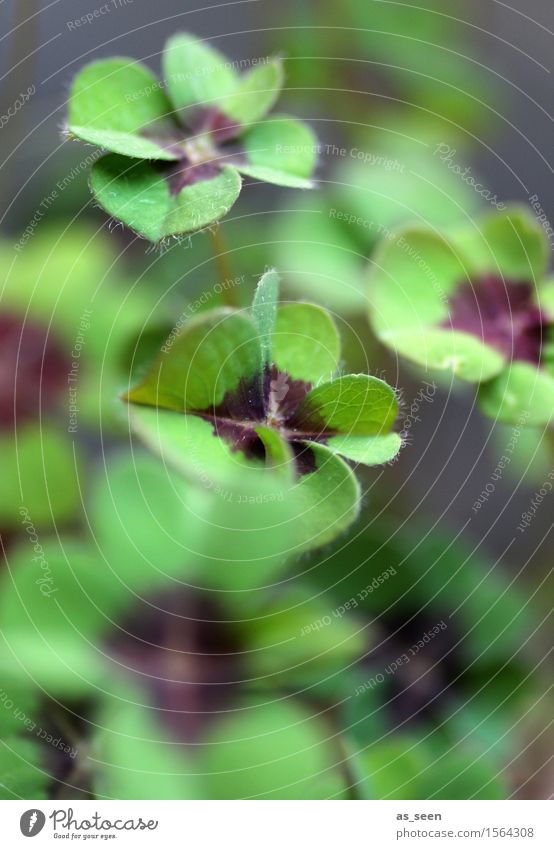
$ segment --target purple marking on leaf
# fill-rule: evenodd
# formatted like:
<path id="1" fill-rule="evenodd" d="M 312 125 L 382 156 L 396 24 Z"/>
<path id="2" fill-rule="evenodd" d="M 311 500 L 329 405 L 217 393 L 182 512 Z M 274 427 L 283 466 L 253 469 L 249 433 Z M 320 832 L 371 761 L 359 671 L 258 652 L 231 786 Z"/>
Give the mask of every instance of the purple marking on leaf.
<path id="1" fill-rule="evenodd" d="M 314 453 L 310 446 L 303 442 L 291 441 L 290 444 L 294 457 L 297 472 L 301 476 L 315 472 L 317 469 L 316 458 Z"/>
<path id="2" fill-rule="evenodd" d="M 249 459 L 254 460 L 256 459 L 264 461 L 266 455 L 265 448 L 261 439 L 252 426 L 222 418 L 213 417 L 212 421 L 214 434 L 228 443 L 233 451 L 241 451 Z"/>
<path id="3" fill-rule="evenodd" d="M 312 451 L 301 443 L 303 439 L 322 442 L 332 434 L 303 432 L 290 424 L 300 403 L 310 389 L 312 384 L 299 380 L 294 380 L 285 372 L 280 372 L 275 365 L 265 370 L 264 376 L 258 375 L 249 380 L 241 380 L 237 388 L 225 395 L 223 402 L 210 411 L 197 411 L 197 415 L 212 423 L 214 436 L 221 438 L 230 446 L 232 451 L 242 451 L 248 459 L 266 460 L 265 446 L 255 430 L 255 425 L 262 424 L 275 430 L 291 444 L 298 474 L 302 475 L 315 471 L 315 458 Z"/>
<path id="4" fill-rule="evenodd" d="M 222 144 L 239 136 L 243 129 L 242 125 L 231 118 L 215 107 L 198 111 L 197 118 L 195 115 L 193 130 L 198 133 L 209 133 L 216 144 Z"/>
<path id="5" fill-rule="evenodd" d="M 162 127 L 162 128 L 152 125 L 140 131 L 139 135 L 148 140 L 158 145 L 161 149 L 171 153 L 180 159 L 185 157 L 183 145 L 187 137 L 178 127 L 171 128 Z"/>
<path id="6" fill-rule="evenodd" d="M 462 283 L 449 301 L 450 318 L 443 322 L 442 326 L 471 334 L 497 350 L 510 360 L 522 360 L 536 365 L 540 364 L 542 347 L 546 330 L 549 324 L 547 318 L 536 305 L 533 299 L 534 289 L 530 283 L 505 281 L 500 278 L 491 275 L 475 281 L 471 284 Z"/>
<path id="7" fill-rule="evenodd" d="M 240 669 L 240 647 L 231 624 L 225 622 L 215 605 L 204 597 L 188 590 L 179 592 L 165 593 L 152 600 L 151 605 L 143 602 L 123 624 L 117 636 L 111 639 L 108 648 L 115 660 L 126 668 L 151 695 L 153 708 L 157 708 L 160 724 L 168 728 L 175 738 L 185 741 L 197 740 L 207 723 L 216 718 L 216 714 L 226 707 L 234 691 L 234 686 L 242 677 Z M 118 675 L 126 672 L 120 665 Z"/>
<path id="8" fill-rule="evenodd" d="M 0 428 L 11 428 L 15 424 L 38 418 L 42 409 L 52 407 L 57 401 L 67 382 L 67 376 L 70 370 L 70 360 L 63 352 L 47 328 L 33 322 L 24 321 L 18 316 L 6 313 L 0 316 Z"/>
<path id="9" fill-rule="evenodd" d="M 249 379 L 241 378 L 237 387 L 233 390 L 227 391 L 221 403 L 209 411 L 211 415 L 241 422 L 245 421 L 259 423 L 264 420 L 266 410 L 264 398 L 262 375 L 258 373 Z"/>
<path id="10" fill-rule="evenodd" d="M 221 169 L 219 164 L 209 162 L 192 165 L 184 160 L 165 168 L 170 189 L 170 194 L 175 197 L 185 188 L 198 182 L 211 180 L 219 174 Z"/>

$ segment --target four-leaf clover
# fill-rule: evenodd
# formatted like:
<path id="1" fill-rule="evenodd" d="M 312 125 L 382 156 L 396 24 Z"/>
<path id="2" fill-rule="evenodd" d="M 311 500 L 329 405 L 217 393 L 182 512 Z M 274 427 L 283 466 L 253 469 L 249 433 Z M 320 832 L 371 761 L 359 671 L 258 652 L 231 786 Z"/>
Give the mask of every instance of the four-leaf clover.
<path id="1" fill-rule="evenodd" d="M 163 56 L 163 80 L 158 82 L 149 69 L 129 58 L 113 58 L 90 63 L 74 79 L 69 101 L 68 134 L 111 152 L 94 163 L 91 174 L 91 188 L 98 202 L 108 213 L 151 241 L 198 231 L 223 217 L 236 201 L 241 189 L 241 174 L 281 186 L 309 188 L 316 157 L 315 138 L 308 125 L 285 116 L 265 117 L 279 95 L 283 80 L 282 61 L 278 58 L 260 60 L 251 70 L 241 75 L 223 55 L 185 32 L 168 40 Z"/>
<path id="2" fill-rule="evenodd" d="M 278 275 L 269 270 L 260 281 L 250 314 L 224 307 L 190 319 L 179 334 L 171 335 L 143 380 L 126 394 L 130 407 L 131 426 L 168 461 L 212 487 L 227 469 L 268 467 L 298 501 L 297 520 L 304 546 L 309 547 L 328 541 L 357 517 L 360 495 L 357 479 L 342 458 L 370 466 L 393 460 L 401 445 L 401 437 L 392 431 L 399 407 L 395 391 L 381 379 L 363 374 L 336 376 L 341 343 L 332 317 L 319 306 L 302 303 L 278 304 Z"/>
<path id="3" fill-rule="evenodd" d="M 372 263 L 369 294 L 371 323 L 381 341 L 402 357 L 428 369 L 448 371 L 465 381 L 479 385 L 478 403 L 486 415 L 512 424 L 524 417 L 528 425 L 544 425 L 550 423 L 554 409 L 554 362 L 551 354 L 554 337 L 554 285 L 546 277 L 548 265 L 548 245 L 544 230 L 526 209 L 514 207 L 503 213 L 495 213 L 463 229 L 441 234 L 430 228 L 414 226 L 398 230 L 383 242 Z"/>

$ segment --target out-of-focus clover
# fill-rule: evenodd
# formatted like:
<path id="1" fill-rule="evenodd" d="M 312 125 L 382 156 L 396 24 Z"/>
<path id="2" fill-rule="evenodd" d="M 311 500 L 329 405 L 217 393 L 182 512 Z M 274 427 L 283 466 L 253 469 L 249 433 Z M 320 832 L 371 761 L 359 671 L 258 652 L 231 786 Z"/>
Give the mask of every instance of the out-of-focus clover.
<path id="1" fill-rule="evenodd" d="M 127 392 L 131 427 L 167 460 L 213 489 L 222 475 L 237 469 L 268 466 L 298 503 L 296 521 L 302 541 L 300 547 L 313 547 L 329 541 L 353 522 L 359 510 L 360 492 L 356 477 L 342 458 L 370 466 L 393 460 L 401 445 L 401 437 L 392 431 L 399 407 L 394 390 L 381 379 L 363 374 L 336 376 L 340 353 L 340 339 L 331 315 L 318 306 L 302 303 L 277 304 L 279 279 L 275 271 L 268 271 L 260 281 L 250 314 L 230 309 L 215 310 L 189 320 L 180 333 L 171 334 L 145 378 Z"/>
<path id="2" fill-rule="evenodd" d="M 234 204 L 241 190 L 241 175 L 282 186 L 308 188 L 316 157 L 315 138 L 310 128 L 300 121 L 280 115 L 264 118 L 275 103 L 283 83 L 282 59 L 262 60 L 245 74 L 238 74 L 225 56 L 185 32 L 169 38 L 163 56 L 163 80 L 158 82 L 148 68 L 130 58 L 112 58 L 88 64 L 74 79 L 69 101 L 68 134 L 110 152 L 93 164 L 90 187 L 99 203 L 109 214 L 152 242 L 197 231 L 221 219 Z"/>
<path id="3" fill-rule="evenodd" d="M 554 361 L 552 355 L 554 320 L 554 285 L 546 278 L 548 263 L 548 246 L 544 230 L 524 207 L 511 207 L 506 212 L 492 214 L 464 228 L 442 233 L 430 228 L 411 226 L 396 231 L 384 240 L 372 262 L 369 292 L 371 324 L 380 340 L 397 354 L 426 369 L 448 371 L 462 380 L 479 385 L 478 399 L 480 408 L 487 416 L 510 423 L 519 422 L 538 426 L 550 423 L 554 409 Z"/>
<path id="4" fill-rule="evenodd" d="M 458 223 L 462 215 L 476 213 L 482 206 L 480 195 L 445 164 L 446 151 L 453 152 L 456 162 L 464 162 L 465 153 L 461 145 L 454 149 L 443 143 L 445 128 L 434 122 L 410 116 L 410 134 L 406 135 L 406 116 L 389 120 L 385 127 L 357 133 L 356 146 L 340 148 L 328 145 L 321 148 L 335 163 L 331 180 L 325 192 L 316 192 L 307 197 L 303 194 L 287 205 L 287 214 L 277 217 L 273 232 L 278 266 L 286 270 L 289 289 L 345 316 L 366 313 L 368 303 L 367 286 L 367 261 L 383 237 L 399 226 L 417 221 L 425 226 L 449 227 Z"/>

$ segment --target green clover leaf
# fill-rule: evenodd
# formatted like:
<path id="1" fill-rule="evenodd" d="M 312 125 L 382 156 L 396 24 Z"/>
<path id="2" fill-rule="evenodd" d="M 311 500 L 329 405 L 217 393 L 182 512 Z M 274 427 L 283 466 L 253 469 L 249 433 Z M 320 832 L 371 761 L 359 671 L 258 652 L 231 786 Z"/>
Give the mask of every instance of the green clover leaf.
<path id="1" fill-rule="evenodd" d="M 448 371 L 460 379 L 479 385 L 478 403 L 486 415 L 513 424 L 524 415 L 528 425 L 549 424 L 554 410 L 554 370 L 551 353 L 554 336 L 554 312 L 549 286 L 545 281 L 548 251 L 544 230 L 527 210 L 516 206 L 502 213 L 487 216 L 477 224 L 442 234 L 430 228 L 410 226 L 396 231 L 383 241 L 372 262 L 369 285 L 370 320 L 379 339 L 399 355 L 426 369 Z"/>
<path id="2" fill-rule="evenodd" d="M 313 133 L 305 124 L 283 115 L 263 120 L 278 98 L 283 79 L 282 61 L 278 58 L 261 62 L 244 74 L 238 73 L 222 54 L 185 32 L 168 40 L 163 57 L 164 79 L 158 82 L 147 68 L 127 57 L 95 61 L 84 68 L 74 80 L 69 100 L 68 129 L 70 136 L 98 146 L 109 153 L 94 163 L 91 172 L 91 188 L 96 199 L 109 214 L 152 242 L 200 230 L 224 217 L 241 193 L 241 174 L 281 186 L 309 188 L 316 158 L 316 145 Z"/>
<path id="3" fill-rule="evenodd" d="M 143 379 L 126 393 L 131 428 L 156 451 L 188 476 L 214 485 L 222 476 L 242 468 L 244 475 L 267 466 L 296 503 L 297 547 L 310 548 L 327 542 L 351 524 L 358 514 L 360 493 L 356 478 L 342 458 L 371 466 L 391 460 L 401 447 L 401 438 L 392 431 L 399 407 L 394 390 L 380 379 L 366 375 L 336 375 L 340 354 L 340 341 L 333 320 L 321 307 L 299 303 L 278 305 L 278 275 L 271 270 L 261 278 L 250 314 L 226 308 L 195 316 L 179 332 L 171 335 Z"/>

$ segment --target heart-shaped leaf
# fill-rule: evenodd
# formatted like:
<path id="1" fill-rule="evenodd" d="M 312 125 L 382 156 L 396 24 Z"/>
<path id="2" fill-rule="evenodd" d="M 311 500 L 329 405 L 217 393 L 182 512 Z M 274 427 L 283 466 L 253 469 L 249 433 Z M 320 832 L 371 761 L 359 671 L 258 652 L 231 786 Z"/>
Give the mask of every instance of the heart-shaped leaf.
<path id="1" fill-rule="evenodd" d="M 261 462 L 247 461 L 241 451 L 233 452 L 226 441 L 218 437 L 213 423 L 200 417 L 152 407 L 130 405 L 129 410 L 129 419 L 130 427 L 150 449 L 161 456 L 165 464 L 172 466 L 208 489 L 213 490 L 220 487 L 222 479 L 234 472 L 243 472 L 252 465 L 261 467 Z"/>
<path id="2" fill-rule="evenodd" d="M 223 166 L 219 172 L 215 166 L 214 176 L 188 183 L 182 188 L 175 189 L 172 177 L 175 172 L 165 166 L 157 167 L 153 164 L 139 160 L 133 160 L 113 154 L 106 156 L 95 162 L 91 172 L 91 188 L 100 205 L 111 215 L 124 223 L 137 233 L 154 242 L 170 237 L 195 232 L 222 218 L 234 204 L 241 191 L 241 180 L 237 171 L 229 166 Z"/>
<path id="3" fill-rule="evenodd" d="M 187 747 L 167 738 L 160 723 L 159 711 L 149 710 L 141 706 L 140 701 L 143 696 L 139 693 L 134 694 L 136 703 L 131 702 L 127 691 L 116 701 L 111 701 L 103 708 L 98 726 L 99 732 L 95 738 L 94 749 L 100 764 L 94 772 L 94 791 L 101 798 L 128 800 L 188 800 L 205 798 L 196 763 L 192 760 Z"/>
<path id="4" fill-rule="evenodd" d="M 528 363 L 514 362 L 493 380 L 483 383 L 479 388 L 479 406 L 487 416 L 506 422 L 515 424 L 524 420 L 527 425 L 532 426 L 548 425 L 552 422 L 554 414 L 554 375 L 543 369 L 539 369 Z"/>
<path id="5" fill-rule="evenodd" d="M 335 323 L 327 311 L 315 305 L 299 303 L 281 305 L 278 310 L 275 331 L 273 338 L 273 360 L 280 371 L 287 372 L 292 378 L 312 383 L 330 379 L 336 371 L 340 357 L 340 338 Z"/>
<path id="6" fill-rule="evenodd" d="M 195 122 L 195 115 L 211 107 L 218 107 L 221 111 L 226 98 L 236 92 L 238 84 L 238 77 L 230 61 L 219 51 L 188 33 L 182 32 L 174 35 L 166 43 L 162 62 L 165 84 L 175 110 L 182 113 L 189 126 L 193 126 Z"/>
<path id="7" fill-rule="evenodd" d="M 244 644 L 248 645 L 250 654 L 246 659 L 249 671 L 257 676 L 263 676 L 263 686 L 271 687 L 276 685 L 276 677 L 292 680 L 317 680 L 323 676 L 335 673 L 347 664 L 352 663 L 367 651 L 367 630 L 356 616 L 330 616 L 327 600 L 312 598 L 313 588 L 296 586 L 260 608 L 257 618 L 237 623 Z M 311 627 L 313 623 L 325 623 L 318 627 Z"/>
<path id="8" fill-rule="evenodd" d="M 373 326 L 380 339 L 399 354 L 428 369 L 449 370 L 462 379 L 474 382 L 489 379 L 500 372 L 506 362 L 503 355 L 471 334 L 448 329 L 449 311 L 449 300 L 459 286 L 472 277 L 474 267 L 456 246 L 455 241 L 450 241 L 432 231 L 419 228 L 405 228 L 386 239 L 376 253 L 370 274 L 370 313 Z"/>
<path id="9" fill-rule="evenodd" d="M 20 803 L 22 799 L 31 800 L 45 799 L 49 798 L 49 787 L 51 779 L 45 764 L 42 760 L 40 748 L 36 740 L 31 737 L 27 739 L 15 735 L 11 736 L 4 735 L 0 743 L 0 800 L 16 800 Z M 18 704 L 14 709 L 20 709 Z"/>
<path id="10" fill-rule="evenodd" d="M 357 434 L 370 436 L 387 433 L 394 423 L 398 412 L 398 403 L 394 390 L 382 380 L 365 375 L 346 375 L 320 385 L 311 390 L 302 401 L 295 415 L 295 423 L 302 429 L 313 432 L 315 436 L 325 431 L 351 435 Z"/>
<path id="11" fill-rule="evenodd" d="M 255 323 L 247 316 L 228 309 L 219 309 L 191 319 L 180 333 L 171 336 L 162 348 L 158 358 L 141 383 L 126 394 L 126 399 L 132 402 L 179 411 L 211 411 L 223 402 L 227 393 L 247 393 L 250 382 L 257 378 L 261 380 L 262 362 L 259 334 Z M 246 409 L 245 418 L 250 418 Z M 244 400 L 248 405 L 248 396 Z"/>
<path id="12" fill-rule="evenodd" d="M 70 94 L 68 119 L 70 132 L 81 139 L 110 151 L 127 156 L 146 159 L 173 160 L 178 158 L 177 154 L 171 151 L 171 145 L 179 136 L 179 128 L 172 118 L 172 106 L 153 74 L 146 67 L 130 59 L 123 58 L 96 61 L 86 66 L 75 78 Z"/>
<path id="13" fill-rule="evenodd" d="M 107 456 L 102 477 L 98 477 L 87 504 L 96 542 L 102 552 L 102 558 L 109 573 L 105 578 L 105 588 L 113 584 L 112 594 L 128 595 L 130 605 L 135 592 L 143 593 L 168 584 L 173 580 L 177 583 L 185 580 L 191 575 L 194 565 L 188 545 L 191 521 L 191 493 L 180 476 L 157 458 L 134 452 L 132 463 L 127 453 Z"/>
<path id="14" fill-rule="evenodd" d="M 469 263 L 453 244 L 430 229 L 406 227 L 384 239 L 372 259 L 369 282 L 369 290 L 372 323 L 378 335 L 390 345 L 394 345 L 396 334 L 420 332 L 423 341 L 428 328 L 448 320 L 449 313 L 448 300 L 459 284 L 471 278 L 471 268 Z"/>
<path id="15" fill-rule="evenodd" d="M 240 79 L 235 93 L 229 96 L 221 105 L 222 111 L 236 121 L 241 127 L 257 122 L 272 108 L 280 93 L 283 82 L 283 73 L 282 60 L 278 58 L 258 65 Z"/>
<path id="16" fill-rule="evenodd" d="M 244 174 L 253 178 L 285 187 L 312 188 L 313 184 L 310 178 L 317 159 L 317 141 L 312 131 L 306 124 L 285 116 L 274 116 L 252 127 L 242 138 L 246 156 L 246 163 L 237 164 L 237 168 Z"/>

